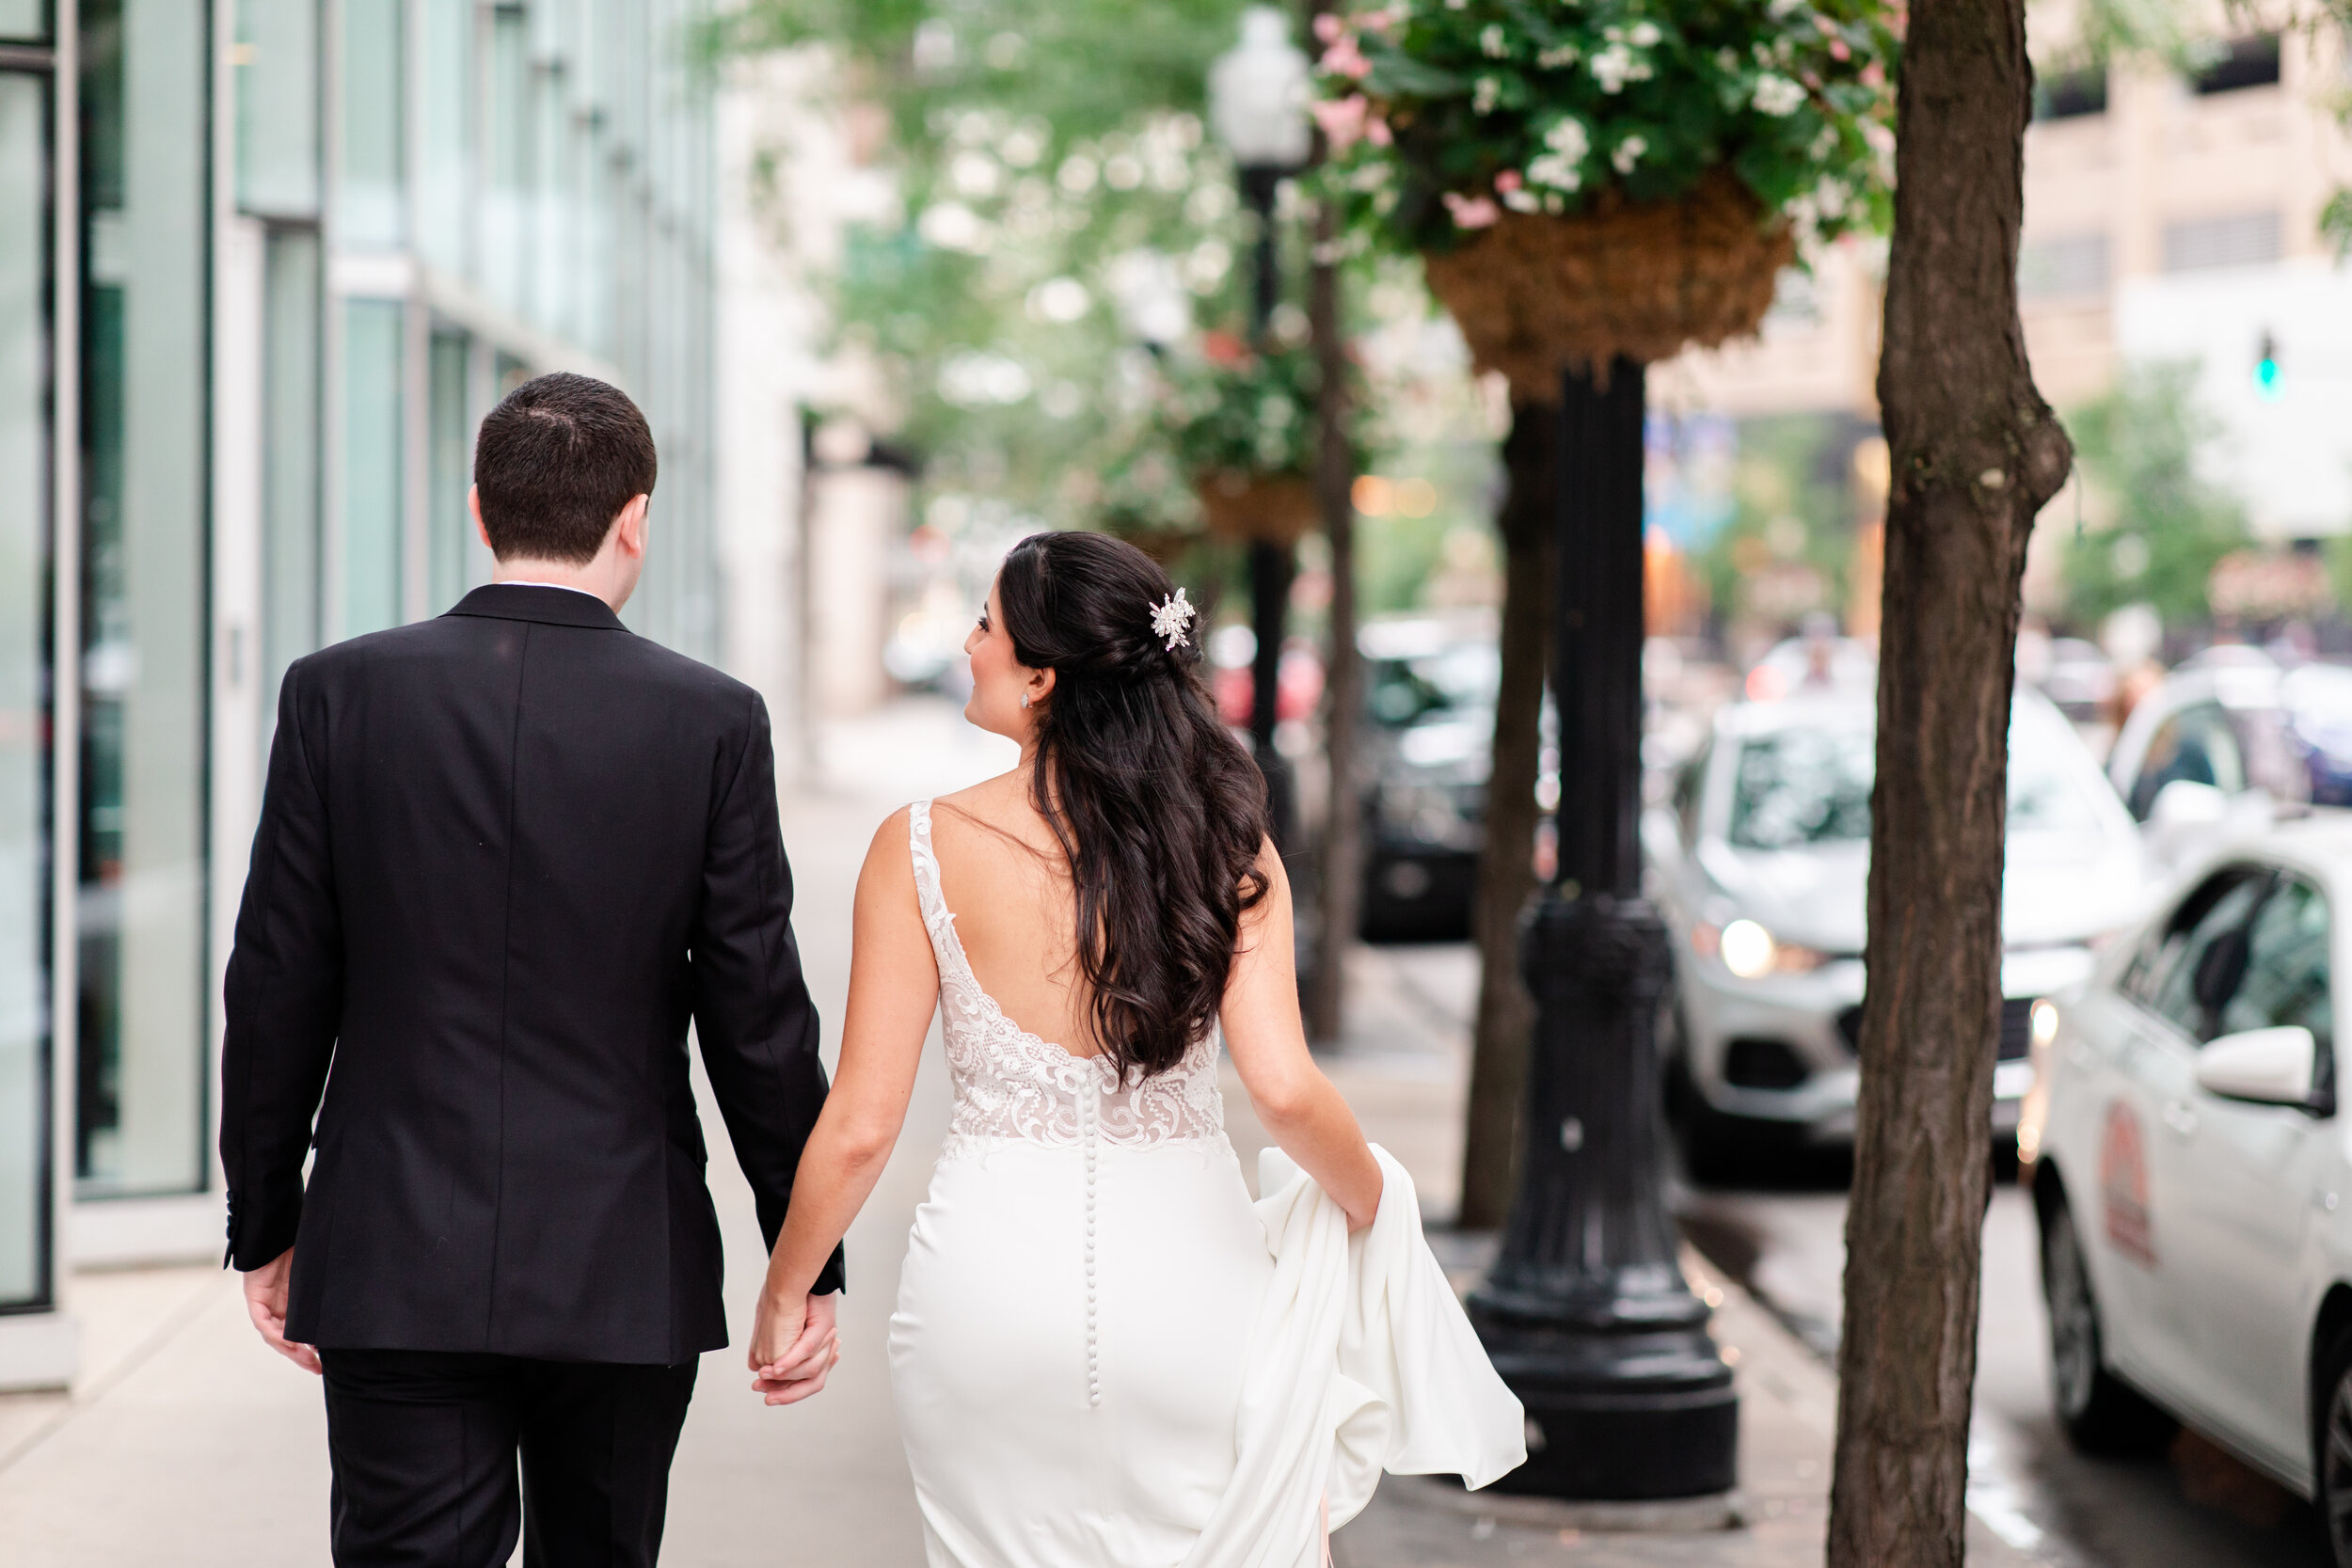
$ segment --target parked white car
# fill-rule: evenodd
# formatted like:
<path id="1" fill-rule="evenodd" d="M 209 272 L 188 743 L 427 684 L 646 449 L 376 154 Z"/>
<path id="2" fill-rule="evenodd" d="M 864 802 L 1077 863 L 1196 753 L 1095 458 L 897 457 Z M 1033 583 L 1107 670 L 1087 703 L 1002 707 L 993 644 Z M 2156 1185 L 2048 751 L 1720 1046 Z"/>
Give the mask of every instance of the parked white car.
<path id="1" fill-rule="evenodd" d="M 1684 768 L 1666 803 L 1645 814 L 1643 835 L 1652 891 L 1669 927 L 1677 975 L 1661 1038 L 1692 1155 L 1699 1158 L 1758 1132 L 1776 1132 L 1804 1145 L 1851 1142 L 1856 1092 L 1875 712 L 1867 691 L 1731 705 L 1718 711 L 1708 746 Z M 2091 942 L 2136 921 L 2151 894 L 2143 850 L 2131 820 L 2072 727 L 2046 700 L 2027 690 L 2015 698 L 2011 731 L 2001 1057 L 1996 1072 L 1995 1134 L 2009 1135 L 2031 1076 L 2027 1032 L 2034 1001 L 2082 980 L 2092 967 Z"/>
<path id="2" fill-rule="evenodd" d="M 2352 1131 L 2338 1114 L 2334 1043 L 2343 1032 L 2348 927 L 2332 913 L 2352 907 L 2352 817 L 2330 813 L 2274 828 L 2207 861 L 2142 930 L 2106 952 L 2089 982 L 2042 1006 L 2039 1081 L 2019 1133 L 2041 1223 L 2057 1415 L 2080 1447 L 2107 1451 L 2153 1446 L 2184 1419 L 2323 1508 L 2338 1563 L 2352 1568 Z"/>

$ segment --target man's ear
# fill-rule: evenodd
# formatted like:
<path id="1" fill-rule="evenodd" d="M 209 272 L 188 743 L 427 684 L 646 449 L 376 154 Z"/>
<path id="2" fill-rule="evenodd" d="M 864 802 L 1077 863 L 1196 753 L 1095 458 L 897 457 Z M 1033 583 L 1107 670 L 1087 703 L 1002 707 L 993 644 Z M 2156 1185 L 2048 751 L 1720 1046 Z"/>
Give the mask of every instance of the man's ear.
<path id="1" fill-rule="evenodd" d="M 477 534 L 483 544 L 495 557 L 497 553 L 488 534 L 483 517 L 479 496 L 478 486 L 469 486 L 468 496 L 468 508 Z"/>
<path id="2" fill-rule="evenodd" d="M 631 557 L 642 557 L 646 547 L 645 531 L 650 499 L 649 495 L 642 493 L 631 498 L 615 516 L 613 534 L 622 553 Z"/>

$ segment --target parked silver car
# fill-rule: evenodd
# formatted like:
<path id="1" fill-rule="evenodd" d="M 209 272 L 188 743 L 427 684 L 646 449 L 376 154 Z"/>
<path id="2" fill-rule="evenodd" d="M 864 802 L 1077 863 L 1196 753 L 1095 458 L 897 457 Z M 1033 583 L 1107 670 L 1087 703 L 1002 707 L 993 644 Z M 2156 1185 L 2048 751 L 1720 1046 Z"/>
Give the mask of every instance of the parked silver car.
<path id="1" fill-rule="evenodd" d="M 1777 1132 L 1797 1144 L 1834 1145 L 1851 1140 L 1856 1090 L 1875 713 L 1869 697 L 1851 692 L 1728 705 L 1717 714 L 1708 746 L 1684 768 L 1667 802 L 1645 813 L 1642 832 L 1652 889 L 1670 928 L 1677 975 L 1663 1026 L 1668 1066 L 1697 1153 L 1710 1132 L 1728 1144 L 1743 1132 Z M 2010 1135 L 2033 1069 L 2027 1060 L 2033 1002 L 2089 974 L 2093 942 L 2136 919 L 2153 892 L 2135 826 L 2072 727 L 2043 697 L 2021 691 L 2012 709 L 2002 1014 L 1994 1132 Z"/>

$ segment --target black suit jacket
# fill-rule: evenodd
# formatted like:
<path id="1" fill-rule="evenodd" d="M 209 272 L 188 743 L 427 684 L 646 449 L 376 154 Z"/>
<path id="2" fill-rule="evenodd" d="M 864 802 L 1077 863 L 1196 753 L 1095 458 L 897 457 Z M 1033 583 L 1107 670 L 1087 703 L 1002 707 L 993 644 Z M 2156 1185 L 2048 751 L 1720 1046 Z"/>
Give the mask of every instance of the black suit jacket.
<path id="1" fill-rule="evenodd" d="M 285 674 L 262 812 L 227 976 L 221 1151 L 229 1181 L 230 1261 L 251 1270 L 297 1243 L 287 1330 L 294 1340 L 330 1347 L 485 1352 L 565 1360 L 674 1364 L 724 1344 L 721 1244 L 689 1075 L 689 1019 L 771 1247 L 803 1145 L 826 1094 L 817 1023 L 789 925 L 791 884 L 780 837 L 769 720 L 756 693 L 714 671 L 630 633 L 600 600 L 564 589 L 495 585 L 473 592 L 447 616 L 337 644 L 296 662 Z M 838 1255 L 817 1289 L 840 1287 Z"/>

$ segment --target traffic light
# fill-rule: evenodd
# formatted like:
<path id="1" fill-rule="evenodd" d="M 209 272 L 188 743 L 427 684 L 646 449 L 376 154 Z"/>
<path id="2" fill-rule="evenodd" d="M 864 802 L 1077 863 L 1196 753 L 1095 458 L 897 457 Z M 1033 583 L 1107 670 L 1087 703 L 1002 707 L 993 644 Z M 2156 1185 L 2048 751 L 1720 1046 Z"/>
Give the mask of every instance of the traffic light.
<path id="1" fill-rule="evenodd" d="M 2270 400 L 2278 398 L 2281 391 L 2281 378 L 2276 341 L 2272 334 L 2265 330 L 2261 336 L 2254 373 L 2255 386 L 2258 396 Z"/>

